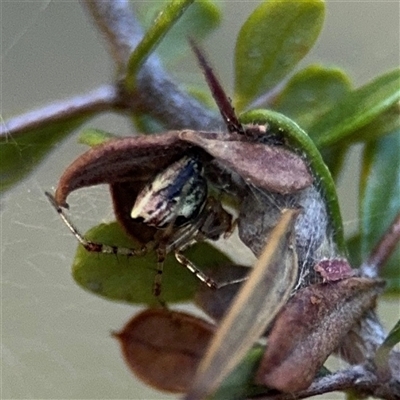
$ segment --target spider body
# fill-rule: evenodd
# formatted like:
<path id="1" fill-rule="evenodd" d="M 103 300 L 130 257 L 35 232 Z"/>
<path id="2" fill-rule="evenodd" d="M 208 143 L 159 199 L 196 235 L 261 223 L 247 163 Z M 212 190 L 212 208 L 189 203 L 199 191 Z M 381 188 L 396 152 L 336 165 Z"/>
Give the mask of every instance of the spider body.
<path id="1" fill-rule="evenodd" d="M 131 212 L 131 218 L 136 219 L 141 219 L 146 225 L 158 228 L 166 228 L 171 224 L 175 226 L 181 226 L 188 223 L 197 216 L 204 206 L 207 195 L 207 183 L 202 173 L 203 169 L 201 162 L 197 157 L 185 156 L 162 171 L 141 190 L 137 197 Z"/>
<path id="2" fill-rule="evenodd" d="M 87 251 L 133 257 L 143 255 L 152 249 L 156 252 L 158 266 L 153 291 L 157 298 L 161 293 L 161 280 L 164 260 L 167 254 L 173 252 L 178 262 L 184 266 L 210 287 L 217 288 L 222 286 L 204 274 L 187 258 L 181 253 L 187 248 L 196 242 L 209 239 L 218 240 L 222 234 L 226 237 L 230 235 L 234 227 L 232 215 L 223 208 L 220 201 L 208 195 L 207 182 L 203 175 L 203 166 L 198 157 L 186 155 L 160 172 L 148 182 L 144 186 L 138 194 L 129 216 L 138 223 L 155 228 L 154 240 L 138 249 L 113 246 L 87 240 L 75 227 L 70 221 L 52 194 L 46 193 L 52 204 L 68 227 L 80 243 Z"/>
<path id="3" fill-rule="evenodd" d="M 203 175 L 203 166 L 197 156 L 184 156 L 159 173 L 150 181 L 144 187 L 139 193 L 131 212 L 131 217 L 157 229 L 153 245 L 158 257 L 158 268 L 154 286 L 154 295 L 159 296 L 161 292 L 161 278 L 164 259 L 168 253 L 174 252 L 177 261 L 184 266 L 210 287 L 217 288 L 221 286 L 204 274 L 188 259 L 181 253 L 197 241 L 203 241 L 208 239 L 218 240 L 222 234 L 226 237 L 233 231 L 232 215 L 228 213 L 214 197 L 208 196 L 207 183 Z"/>

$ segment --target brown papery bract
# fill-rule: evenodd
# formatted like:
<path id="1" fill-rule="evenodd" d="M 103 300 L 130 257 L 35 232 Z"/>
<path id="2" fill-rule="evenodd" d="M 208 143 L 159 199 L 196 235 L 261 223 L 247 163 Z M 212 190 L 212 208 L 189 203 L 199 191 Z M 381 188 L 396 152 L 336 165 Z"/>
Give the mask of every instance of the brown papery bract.
<path id="1" fill-rule="evenodd" d="M 305 288 L 296 293 L 280 312 L 268 338 L 267 348 L 260 365 L 256 379 L 257 383 L 286 392 L 294 392 L 306 389 L 312 382 L 317 373 L 330 354 L 337 348 L 344 337 L 365 312 L 373 307 L 378 294 L 382 291 L 384 285 L 383 281 L 363 278 L 350 278 L 343 280 L 313 285 Z"/>
<path id="2" fill-rule="evenodd" d="M 119 340 L 126 363 L 134 374 L 149 385 L 159 390 L 171 392 L 185 392 L 191 384 L 199 362 L 204 354 L 210 339 L 214 331 L 214 327 L 203 320 L 185 313 L 173 311 L 163 308 L 149 309 L 142 312 L 129 321 L 121 331 L 112 335 Z"/>
<path id="3" fill-rule="evenodd" d="M 302 158 L 293 152 L 281 146 L 269 146 L 265 144 L 243 139 L 242 135 L 225 135 L 227 139 L 215 138 L 206 133 L 191 131 L 182 131 L 180 135 L 182 139 L 190 142 L 204 149 L 224 166 L 238 173 L 246 182 L 251 184 L 258 188 L 281 194 L 295 193 L 310 186 L 313 182 L 313 178 L 308 169 L 308 166 Z"/>

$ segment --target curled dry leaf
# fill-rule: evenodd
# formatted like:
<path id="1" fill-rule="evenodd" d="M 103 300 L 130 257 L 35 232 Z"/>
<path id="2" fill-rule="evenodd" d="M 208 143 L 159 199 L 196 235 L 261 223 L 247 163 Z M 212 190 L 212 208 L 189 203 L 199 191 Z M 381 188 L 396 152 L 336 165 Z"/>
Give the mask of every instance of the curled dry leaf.
<path id="1" fill-rule="evenodd" d="M 294 153 L 281 146 L 270 146 L 265 144 L 250 141 L 250 138 L 235 134 L 223 135 L 225 139 L 221 141 L 221 134 L 214 135 L 206 134 L 199 132 L 186 130 L 180 133 L 181 139 L 192 143 L 200 147 L 206 151 L 217 160 L 223 167 L 233 171 L 240 175 L 247 183 L 259 188 L 282 194 L 294 193 L 311 185 L 313 180 L 303 159 Z"/>
<path id="2" fill-rule="evenodd" d="M 55 195 L 55 199 L 60 206 L 67 207 L 66 199 L 71 192 L 80 188 L 100 184 L 108 183 L 145 181 L 177 159 L 181 153 L 187 150 L 189 146 L 180 147 L 177 132 L 173 131 L 163 135 L 131 137 L 111 140 L 88 150 L 67 167 L 60 179 Z"/>
<path id="3" fill-rule="evenodd" d="M 204 155 L 207 153 L 216 159 L 221 165 L 221 169 L 229 169 L 243 177 L 246 182 L 262 189 L 280 193 L 292 193 L 310 186 L 313 179 L 309 172 L 306 164 L 302 158 L 281 146 L 270 146 L 236 133 L 216 133 L 185 130 L 186 131 L 170 131 L 157 135 L 115 139 L 90 149 L 73 162 L 66 170 L 60 180 L 55 197 L 58 204 L 65 207 L 67 196 L 73 191 L 80 188 L 104 183 L 113 184 L 119 182 L 147 181 L 157 173 L 188 152 L 193 151 Z"/>
<path id="4" fill-rule="evenodd" d="M 312 382 L 316 374 L 330 354 L 335 350 L 352 327 L 363 315 L 367 311 L 374 306 L 376 298 L 383 288 L 384 281 L 355 277 L 334 282 L 312 285 L 299 291 L 292 297 L 279 314 L 268 338 L 267 348 L 259 368 L 256 378 L 258 383 L 286 392 L 294 392 L 306 389 Z"/>
<path id="5" fill-rule="evenodd" d="M 73 191 L 83 187 L 101 184 L 110 184 L 116 217 L 128 234 L 143 243 L 147 243 L 155 234 L 155 229 L 132 219 L 130 213 L 140 190 L 160 172 L 185 155 L 192 155 L 201 160 L 207 180 L 214 186 L 223 190 L 230 186 L 240 186 L 239 190 L 251 185 L 262 191 L 285 193 L 297 192 L 311 185 L 313 179 L 305 162 L 301 157 L 281 146 L 273 146 L 261 143 L 266 135 L 264 127 L 259 126 L 259 134 L 248 136 L 236 133 L 221 133 L 190 131 L 171 131 L 156 135 L 114 139 L 89 150 L 75 160 L 65 171 L 60 179 L 55 195 L 56 204 L 67 208 L 67 197 Z M 222 174 L 226 181 L 220 182 Z M 257 128 L 252 127 L 253 134 Z"/>
<path id="6" fill-rule="evenodd" d="M 160 390 L 172 392 L 186 392 L 192 381 L 199 362 L 203 356 L 214 330 L 213 326 L 198 318 L 181 312 L 171 311 L 164 308 L 159 309 L 148 309 L 135 316 L 120 332 L 114 334 L 120 343 L 122 352 L 126 362 L 134 374 L 149 385 Z"/>

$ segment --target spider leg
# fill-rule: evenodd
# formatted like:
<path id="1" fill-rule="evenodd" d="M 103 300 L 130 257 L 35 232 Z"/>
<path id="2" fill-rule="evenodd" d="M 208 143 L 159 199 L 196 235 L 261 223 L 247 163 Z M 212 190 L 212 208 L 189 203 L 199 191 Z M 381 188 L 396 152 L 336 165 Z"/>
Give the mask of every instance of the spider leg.
<path id="1" fill-rule="evenodd" d="M 160 297 L 161 291 L 162 279 L 164 263 L 166 255 L 166 251 L 165 247 L 160 246 L 157 250 L 157 272 L 154 279 L 153 290 L 154 295 L 158 298 Z"/>
<path id="2" fill-rule="evenodd" d="M 247 276 L 242 278 L 237 279 L 224 282 L 217 282 L 211 277 L 204 273 L 192 262 L 179 251 L 175 250 L 175 256 L 176 260 L 183 266 L 185 267 L 197 277 L 201 281 L 205 284 L 212 289 L 217 290 L 223 287 L 242 282 L 247 280 Z"/>
<path id="3" fill-rule="evenodd" d="M 229 228 L 225 231 L 224 236 L 223 234 L 224 239 L 227 239 L 232 235 L 236 228 L 238 224 L 238 219 L 234 219 L 231 224 Z"/>
<path id="4" fill-rule="evenodd" d="M 139 249 L 127 248 L 116 246 L 98 243 L 89 240 L 85 238 L 68 218 L 65 214 L 63 210 L 57 203 L 53 195 L 48 192 L 45 192 L 46 195 L 54 208 L 60 216 L 62 220 L 78 241 L 87 251 L 108 254 L 128 256 L 128 257 L 132 256 L 134 257 L 143 255 L 147 253 L 148 250 L 145 246 Z"/>

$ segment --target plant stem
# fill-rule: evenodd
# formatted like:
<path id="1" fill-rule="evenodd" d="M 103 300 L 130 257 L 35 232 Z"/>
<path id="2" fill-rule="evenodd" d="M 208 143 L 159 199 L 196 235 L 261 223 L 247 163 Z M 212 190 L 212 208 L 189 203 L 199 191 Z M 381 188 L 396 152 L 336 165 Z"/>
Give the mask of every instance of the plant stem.
<path id="1" fill-rule="evenodd" d="M 88 114 L 93 114 L 108 110 L 115 106 L 117 101 L 117 92 L 113 86 L 109 85 L 105 85 L 83 95 L 78 95 L 65 100 L 55 101 L 43 107 L 19 115 L 8 120 L 0 125 L 0 138 L 4 138 L 9 135 L 15 137 L 20 134 L 26 133 L 32 130 L 51 125 L 52 123 L 65 121 L 69 119 L 75 119 Z"/>
<path id="2" fill-rule="evenodd" d="M 219 129 L 224 126 L 221 118 L 216 115 L 186 93 L 180 90 L 164 70 L 157 56 L 152 54 L 143 65 L 137 77 L 136 88 L 134 95 L 121 89 L 119 102 L 132 111 L 138 111 L 149 114 L 162 122 L 167 129 L 180 129 L 189 128 L 195 130 L 212 130 Z M 84 0 L 83 4 L 92 16 L 96 25 L 104 35 L 108 44 L 109 51 L 116 63 L 119 74 L 124 73 L 130 55 L 142 38 L 142 30 L 138 21 L 130 7 L 129 2 L 125 0 L 106 1 L 102 0 Z"/>
<path id="3" fill-rule="evenodd" d="M 366 262 L 361 265 L 361 272 L 363 276 L 368 277 L 375 277 L 379 276 L 380 269 L 383 267 L 390 256 L 395 249 L 400 240 L 400 211 L 396 216 L 391 224 L 376 246 L 375 246 Z"/>

